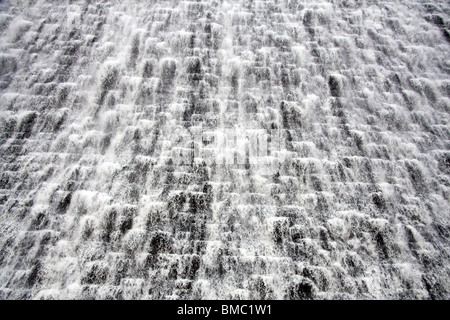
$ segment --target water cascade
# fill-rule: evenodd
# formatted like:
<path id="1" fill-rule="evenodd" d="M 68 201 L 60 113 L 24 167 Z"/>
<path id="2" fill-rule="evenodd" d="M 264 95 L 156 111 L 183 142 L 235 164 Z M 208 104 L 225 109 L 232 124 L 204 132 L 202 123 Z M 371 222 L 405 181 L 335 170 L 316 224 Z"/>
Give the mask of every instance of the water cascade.
<path id="1" fill-rule="evenodd" d="M 318 0 L 87 1 L 7 0 L 0 3 L 0 299 L 450 299 L 450 193 L 450 7 L 448 1 Z"/>

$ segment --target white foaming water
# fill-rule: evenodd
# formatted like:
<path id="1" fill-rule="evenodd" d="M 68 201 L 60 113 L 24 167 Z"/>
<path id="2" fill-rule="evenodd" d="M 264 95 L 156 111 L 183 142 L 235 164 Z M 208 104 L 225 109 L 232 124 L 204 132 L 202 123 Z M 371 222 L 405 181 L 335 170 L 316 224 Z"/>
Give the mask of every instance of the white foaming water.
<path id="1" fill-rule="evenodd" d="M 449 118 L 450 102 L 449 9 L 447 1 L 327 1 L 323 0 L 209 1 L 59 1 L 2 1 L 0 12 L 0 299 L 371 299 L 449 299 L 449 262 Z"/>

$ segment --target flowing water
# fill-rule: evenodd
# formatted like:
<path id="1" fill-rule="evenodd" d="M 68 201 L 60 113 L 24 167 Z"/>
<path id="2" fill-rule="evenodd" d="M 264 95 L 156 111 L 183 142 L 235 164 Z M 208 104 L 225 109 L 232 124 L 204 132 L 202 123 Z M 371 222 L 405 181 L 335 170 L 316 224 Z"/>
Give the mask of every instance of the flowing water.
<path id="1" fill-rule="evenodd" d="M 450 5 L 448 1 L 315 0 L 165 1 L 1 0 L 0 6 L 0 299 L 433 299 L 450 299 L 449 203 L 450 181 Z"/>

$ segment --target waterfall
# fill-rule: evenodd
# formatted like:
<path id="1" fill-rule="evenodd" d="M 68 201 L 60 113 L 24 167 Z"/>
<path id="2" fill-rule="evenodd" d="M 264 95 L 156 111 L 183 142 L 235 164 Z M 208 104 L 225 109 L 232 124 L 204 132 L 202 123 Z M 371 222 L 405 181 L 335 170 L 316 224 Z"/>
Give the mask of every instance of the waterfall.
<path id="1" fill-rule="evenodd" d="M 450 299 L 450 193 L 450 8 L 447 1 L 315 0 L 212 0 L 84 1 L 13 0 L 0 2 L 0 299 Z"/>

